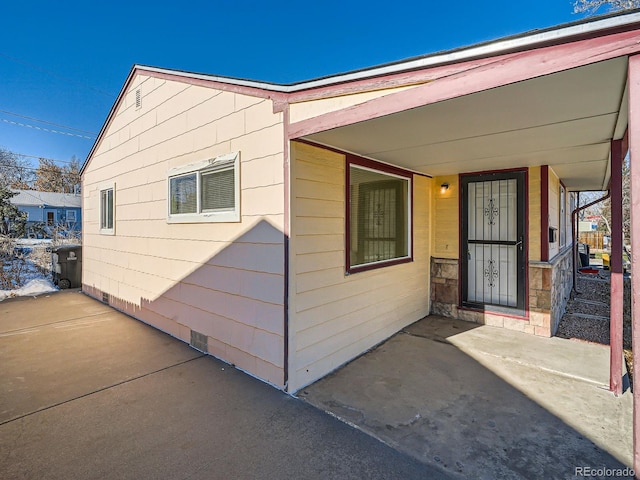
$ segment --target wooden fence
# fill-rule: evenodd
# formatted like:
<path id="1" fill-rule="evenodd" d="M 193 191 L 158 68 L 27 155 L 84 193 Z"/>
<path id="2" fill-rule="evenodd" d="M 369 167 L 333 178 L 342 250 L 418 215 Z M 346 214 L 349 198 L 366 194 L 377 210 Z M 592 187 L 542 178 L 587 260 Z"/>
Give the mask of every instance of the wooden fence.
<path id="1" fill-rule="evenodd" d="M 584 243 L 589 245 L 591 249 L 597 249 L 601 250 L 605 248 L 604 243 L 604 238 L 605 232 L 595 231 L 590 232 L 580 232 L 579 237 L 579 242 Z"/>

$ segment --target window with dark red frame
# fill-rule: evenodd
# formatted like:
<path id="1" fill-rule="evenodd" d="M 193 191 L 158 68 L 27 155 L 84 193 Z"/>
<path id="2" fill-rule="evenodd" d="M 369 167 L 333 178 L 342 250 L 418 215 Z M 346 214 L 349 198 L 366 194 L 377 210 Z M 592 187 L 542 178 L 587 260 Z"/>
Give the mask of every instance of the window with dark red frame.
<path id="1" fill-rule="evenodd" d="M 347 175 L 347 272 L 352 273 L 411 261 L 411 206 L 412 174 L 403 170 L 368 160 L 351 157 L 348 162 Z"/>

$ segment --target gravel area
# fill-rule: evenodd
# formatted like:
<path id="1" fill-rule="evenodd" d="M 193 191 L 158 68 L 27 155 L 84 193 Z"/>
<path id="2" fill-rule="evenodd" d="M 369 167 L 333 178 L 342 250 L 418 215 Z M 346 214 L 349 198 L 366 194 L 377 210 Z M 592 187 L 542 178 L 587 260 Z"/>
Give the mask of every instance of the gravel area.
<path id="1" fill-rule="evenodd" d="M 556 334 L 559 337 L 580 340 L 608 345 L 610 340 L 609 321 L 597 319 L 586 318 L 568 314 L 564 316 L 561 321 L 560 325 Z"/>
<path id="2" fill-rule="evenodd" d="M 574 298 L 567 306 L 566 314 L 575 314 L 579 315 L 603 317 L 608 318 L 610 314 L 610 307 L 609 303 L 604 303 L 596 301 L 587 300 L 582 298 Z"/>
<path id="3" fill-rule="evenodd" d="M 577 291 L 573 291 L 564 315 L 559 325 L 556 335 L 562 338 L 570 338 L 608 345 L 610 340 L 609 330 L 610 300 L 610 283 L 605 271 L 598 276 L 582 275 L 577 276 Z M 602 318 L 589 318 L 596 315 Z"/>
<path id="4" fill-rule="evenodd" d="M 610 310 L 610 289 L 609 272 L 603 271 L 596 276 L 579 275 L 577 279 L 577 292 L 573 291 L 567 306 L 566 312 L 560 322 L 556 336 L 566 338 L 608 345 L 610 341 L 610 324 L 609 320 Z M 623 346 L 628 371 L 633 375 L 632 364 L 631 326 L 630 279 L 625 277 L 624 284 Z"/>

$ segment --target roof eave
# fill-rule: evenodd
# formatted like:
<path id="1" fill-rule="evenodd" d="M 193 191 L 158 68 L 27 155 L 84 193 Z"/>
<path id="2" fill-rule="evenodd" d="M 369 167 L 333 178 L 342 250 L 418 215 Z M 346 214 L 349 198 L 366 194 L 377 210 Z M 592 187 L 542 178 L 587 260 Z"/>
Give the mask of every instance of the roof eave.
<path id="1" fill-rule="evenodd" d="M 498 56 L 517 51 L 522 51 L 573 41 L 578 38 L 604 35 L 613 31 L 622 31 L 640 27 L 640 10 L 635 10 L 630 13 L 616 14 L 587 19 L 541 30 L 536 30 L 456 49 L 420 56 L 367 68 L 309 80 L 287 84 L 281 84 L 205 74 L 135 64 L 134 69 L 230 84 L 282 93 L 294 93 L 305 90 L 369 78 L 463 62 L 478 58 Z"/>
<path id="2" fill-rule="evenodd" d="M 437 66 L 468 61 L 477 58 L 497 56 L 517 51 L 523 51 L 550 45 L 570 42 L 580 38 L 603 36 L 613 31 L 629 30 L 640 27 L 640 9 L 625 13 L 603 16 L 530 32 L 440 53 L 432 54 L 369 68 L 291 84 L 279 84 L 189 72 L 135 64 L 131 69 L 80 171 L 82 175 L 113 116 L 129 84 L 138 71 L 145 71 L 201 80 L 228 84 L 284 94 L 289 94 L 311 89 L 336 85 L 364 79 L 384 76 L 409 71 L 432 68 Z"/>

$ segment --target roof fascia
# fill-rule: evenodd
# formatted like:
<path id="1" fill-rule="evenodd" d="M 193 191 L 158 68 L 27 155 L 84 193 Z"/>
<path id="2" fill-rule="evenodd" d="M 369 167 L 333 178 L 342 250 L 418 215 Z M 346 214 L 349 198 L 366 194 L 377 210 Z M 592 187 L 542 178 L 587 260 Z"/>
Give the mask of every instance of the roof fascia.
<path id="1" fill-rule="evenodd" d="M 449 51 L 433 54 L 356 71 L 294 84 L 283 86 L 289 94 L 323 87 L 366 79 L 370 80 L 379 77 L 465 62 L 476 59 L 495 57 L 510 53 L 514 53 L 591 38 L 604 36 L 640 28 L 640 9 L 631 13 L 617 14 L 596 19 L 589 19 L 574 23 L 526 33 Z M 312 98 L 301 98 L 293 95 L 288 98 L 290 103 L 307 100 Z"/>
<path id="2" fill-rule="evenodd" d="M 451 74 L 442 76 L 411 89 L 390 94 L 339 110 L 320 115 L 291 124 L 289 130 L 290 139 L 297 138 L 383 116 L 478 92 L 615 58 L 640 52 L 638 31 L 636 30 L 542 48 L 469 62 L 456 66 L 457 70 Z"/>
<path id="3" fill-rule="evenodd" d="M 518 35 L 445 52 L 427 55 L 365 69 L 289 84 L 280 84 L 204 74 L 139 65 L 134 68 L 159 74 L 164 74 L 185 79 L 200 80 L 217 84 L 216 88 L 227 86 L 246 87 L 239 92 L 270 98 L 268 92 L 286 93 L 291 94 L 334 85 L 347 83 L 418 70 L 464 62 L 474 59 L 493 57 L 516 52 L 606 35 L 639 28 L 640 24 L 640 10 L 633 13 L 619 14 L 598 19 L 590 19 L 566 25 Z M 287 96 L 289 103 L 300 100 L 294 95 Z"/>

